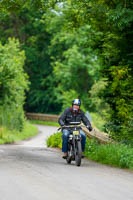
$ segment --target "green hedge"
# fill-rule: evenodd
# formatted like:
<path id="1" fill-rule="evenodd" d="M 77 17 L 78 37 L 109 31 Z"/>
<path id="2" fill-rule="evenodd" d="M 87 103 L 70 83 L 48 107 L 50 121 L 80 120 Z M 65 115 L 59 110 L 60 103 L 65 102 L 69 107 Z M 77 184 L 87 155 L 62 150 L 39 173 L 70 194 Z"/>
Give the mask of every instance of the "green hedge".
<path id="1" fill-rule="evenodd" d="M 25 97 L 25 90 L 28 89 L 28 78 L 26 73 L 25 73 L 23 68 L 25 59 L 25 55 L 24 51 L 21 51 L 20 48 L 19 41 L 14 39 L 9 39 L 7 43 L 3 46 L 0 42 L 0 126 L 4 126 L 8 127 L 8 129 L 12 130 L 14 129 L 20 131 L 24 128 L 24 121 L 25 123 L 24 116 L 23 108 Z"/>

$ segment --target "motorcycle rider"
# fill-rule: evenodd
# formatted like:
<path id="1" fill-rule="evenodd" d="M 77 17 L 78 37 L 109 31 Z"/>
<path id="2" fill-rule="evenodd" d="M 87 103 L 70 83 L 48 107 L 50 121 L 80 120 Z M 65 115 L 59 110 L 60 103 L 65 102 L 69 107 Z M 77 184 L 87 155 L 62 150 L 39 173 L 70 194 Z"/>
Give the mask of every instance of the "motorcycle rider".
<path id="1" fill-rule="evenodd" d="M 80 99 L 74 99 L 72 102 L 72 107 L 70 107 L 66 108 L 62 115 L 60 117 L 58 121 L 61 126 L 67 125 L 66 126 L 70 125 L 70 122 L 80 122 L 82 121 L 85 125 L 89 131 L 92 131 L 92 127 L 90 122 L 86 116 L 85 116 L 84 112 L 80 109 L 81 103 Z M 62 133 L 63 133 L 62 136 L 63 143 L 62 144 L 62 152 L 64 152 L 64 154 L 63 158 L 65 159 L 67 158 L 68 144 L 68 139 L 70 132 L 68 128 L 63 128 Z M 80 129 L 80 134 L 82 139 L 81 142 L 82 148 L 82 152 L 86 151 L 85 150 L 86 138 L 86 136 L 82 129 Z"/>

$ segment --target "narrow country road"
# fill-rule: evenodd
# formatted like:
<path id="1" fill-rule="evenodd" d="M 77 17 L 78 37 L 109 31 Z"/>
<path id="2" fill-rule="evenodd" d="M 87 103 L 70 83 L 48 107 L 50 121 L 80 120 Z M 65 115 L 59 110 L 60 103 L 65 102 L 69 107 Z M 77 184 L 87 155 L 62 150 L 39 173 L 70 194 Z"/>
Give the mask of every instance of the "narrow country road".
<path id="1" fill-rule="evenodd" d="M 66 164 L 65 160 L 62 159 L 62 152 L 56 149 L 46 148 L 46 138 L 57 130 L 57 127 L 38 126 L 40 132 L 38 136 L 26 141 L 20 142 L 14 145 L 1 145 L 0 148 L 0 200 L 69 200 L 133 200 L 133 173 L 128 171 L 110 167 L 93 162 L 86 159 L 82 160 L 82 164 L 81 167 L 76 167 L 73 162 L 71 165 Z"/>

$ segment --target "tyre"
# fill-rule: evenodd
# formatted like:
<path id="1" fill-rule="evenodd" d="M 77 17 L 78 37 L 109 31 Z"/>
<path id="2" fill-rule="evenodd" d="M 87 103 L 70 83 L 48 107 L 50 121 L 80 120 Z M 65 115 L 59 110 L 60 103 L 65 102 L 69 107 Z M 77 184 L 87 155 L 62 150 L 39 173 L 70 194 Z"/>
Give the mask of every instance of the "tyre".
<path id="1" fill-rule="evenodd" d="M 71 164 L 72 158 L 72 146 L 73 145 L 69 144 L 68 149 L 68 156 L 66 160 L 68 164 Z"/>
<path id="2" fill-rule="evenodd" d="M 67 163 L 70 164 L 71 164 L 72 159 L 70 159 L 72 158 L 68 156 L 67 159 Z"/>
<path id="3" fill-rule="evenodd" d="M 77 141 L 76 143 L 75 150 L 75 161 L 77 166 L 80 166 L 81 165 L 82 151 L 81 145 L 81 141 Z"/>

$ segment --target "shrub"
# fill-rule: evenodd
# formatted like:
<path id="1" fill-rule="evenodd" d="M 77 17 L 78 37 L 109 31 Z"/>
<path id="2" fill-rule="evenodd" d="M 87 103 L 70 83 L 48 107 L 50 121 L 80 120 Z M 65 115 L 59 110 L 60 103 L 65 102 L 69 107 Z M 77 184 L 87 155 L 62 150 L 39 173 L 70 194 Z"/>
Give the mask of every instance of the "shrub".
<path id="1" fill-rule="evenodd" d="M 24 125 L 24 116 L 23 107 L 25 96 L 25 91 L 28 87 L 28 83 L 27 76 L 24 72 L 23 68 L 25 57 L 24 51 L 20 51 L 19 44 L 18 40 L 13 39 L 9 39 L 7 44 L 3 45 L 0 42 L 0 125 L 5 126 L 6 126 L 11 129 L 16 129 L 20 131 L 23 129 Z"/>
<path id="2" fill-rule="evenodd" d="M 56 133 L 50 136 L 47 140 L 47 146 L 50 147 L 57 147 L 62 148 L 62 137 L 61 139 L 62 133 L 60 132 L 58 133 Z"/>
<path id="3" fill-rule="evenodd" d="M 113 143 L 107 144 L 101 144 L 95 139 L 89 139 L 87 138 L 85 151 L 84 155 L 88 158 L 95 161 L 99 162 L 103 164 L 107 164 L 113 166 L 122 168 L 126 168 L 133 169 L 133 148 L 130 147 L 130 146 L 122 144 L 111 144 Z M 56 133 L 52 135 L 47 139 L 47 146 L 50 147 L 57 147 L 61 148 L 62 146 L 62 144 L 61 133 Z"/>
<path id="4" fill-rule="evenodd" d="M 123 168 L 128 168 L 133 169 L 133 148 L 130 147 L 130 146 L 122 144 L 115 144 L 109 143 L 111 144 L 98 144 L 100 143 L 96 140 L 95 139 L 91 140 L 87 139 L 86 147 L 85 151 L 85 155 L 89 158 L 93 160 L 97 161 L 104 164 L 109 164 L 109 165 L 118 167 Z"/>

